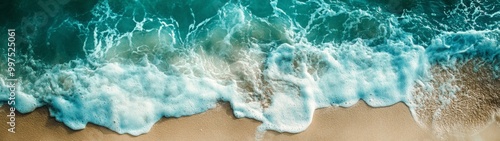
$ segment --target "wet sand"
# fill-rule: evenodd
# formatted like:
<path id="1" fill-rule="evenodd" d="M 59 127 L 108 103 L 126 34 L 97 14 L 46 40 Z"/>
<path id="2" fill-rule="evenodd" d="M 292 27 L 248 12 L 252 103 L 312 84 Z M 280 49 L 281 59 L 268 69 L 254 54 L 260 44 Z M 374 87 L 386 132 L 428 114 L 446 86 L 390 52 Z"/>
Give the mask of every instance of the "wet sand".
<path id="1" fill-rule="evenodd" d="M 487 128 L 491 125 L 499 126 L 496 124 L 492 124 L 500 121 L 500 78 L 495 78 L 491 64 L 479 59 L 475 59 L 465 62 L 461 62 L 454 68 L 438 66 L 432 66 L 431 71 L 434 77 L 430 82 L 434 90 L 426 91 L 421 87 L 417 87 L 414 96 L 416 98 L 414 102 L 418 105 L 426 105 L 415 109 L 417 116 L 417 121 L 420 125 L 438 136 L 438 137 L 451 140 L 459 140 L 462 138 L 469 138 L 470 135 L 480 134 L 485 128 L 490 129 L 494 128 Z M 500 133 L 497 129 L 497 134 Z M 494 140 L 500 140 L 499 138 Z"/>

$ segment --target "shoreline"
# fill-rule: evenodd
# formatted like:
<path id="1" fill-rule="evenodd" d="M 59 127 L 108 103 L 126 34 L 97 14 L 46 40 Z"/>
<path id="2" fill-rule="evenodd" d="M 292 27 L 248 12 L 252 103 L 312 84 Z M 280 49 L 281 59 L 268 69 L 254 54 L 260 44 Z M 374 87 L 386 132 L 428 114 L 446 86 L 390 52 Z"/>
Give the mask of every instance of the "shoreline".
<path id="1" fill-rule="evenodd" d="M 129 134 L 120 134 L 101 126 L 90 123 L 82 130 L 72 130 L 62 123 L 49 116 L 49 112 L 46 106 L 40 107 L 27 114 L 21 114 L 16 111 L 16 133 L 13 134 L 7 131 L 8 124 L 0 124 L 1 131 L 0 137 L 9 141 L 38 139 L 42 141 L 91 140 L 103 141 L 156 140 L 197 140 L 201 139 L 206 140 L 244 140 L 248 141 L 259 140 L 255 137 L 261 136 L 260 140 L 329 140 L 352 141 L 371 140 L 376 141 L 397 140 L 420 141 L 433 141 L 444 140 L 434 134 L 429 130 L 419 126 L 411 114 L 408 107 L 404 104 L 400 102 L 388 107 L 371 107 L 361 100 L 354 105 L 346 108 L 340 107 L 328 107 L 315 110 L 313 120 L 311 124 L 305 131 L 298 133 L 281 133 L 274 131 L 268 131 L 261 135 L 257 135 L 257 128 L 262 122 L 246 118 L 239 119 L 234 116 L 231 108 L 228 103 L 219 103 L 216 108 L 212 109 L 200 114 L 177 118 L 161 118 L 152 128 L 149 132 L 138 136 L 133 136 Z M 459 140 L 474 140 L 493 141 L 500 140 L 500 125 L 498 121 L 492 123 L 476 134 Z M 6 115 L 9 111 L 9 105 L 3 105 L 0 109 L 0 114 Z M 8 119 L 4 117 L 0 121 L 5 123 Z M 457 138 L 447 138 L 446 140 L 457 140 Z"/>
<path id="2" fill-rule="evenodd" d="M 211 140 L 256 140 L 256 128 L 262 123 L 252 119 L 239 119 L 234 117 L 229 104 L 224 103 L 204 113 L 180 118 L 163 118 L 154 125 L 150 132 L 138 136 L 134 136 L 127 134 L 119 134 L 104 127 L 98 126 L 94 124 L 87 124 L 86 129 L 74 131 L 70 129 L 50 116 L 47 107 L 41 107 L 30 113 L 26 114 L 22 114 L 16 113 L 17 118 L 16 133 L 0 132 L 0 136 L 5 139 L 10 140 L 24 140 L 29 139 L 52 140 L 160 140 L 164 139 L 179 140 L 194 140 L 198 139 Z M 398 103 L 389 107 L 377 108 L 372 108 L 362 101 L 360 101 L 353 106 L 348 108 L 334 107 L 322 108 L 315 111 L 313 121 L 307 130 L 297 134 L 287 133 L 279 133 L 275 131 L 268 131 L 263 135 L 263 140 L 329 140 L 331 139 L 340 140 L 436 140 L 436 138 L 429 132 L 418 126 L 411 115 L 407 106 L 402 103 Z M 0 114 L 5 114 L 8 106 L 1 106 Z M 7 128 L 7 124 L 1 124 L 0 128 Z M 6 121 L 3 117 L 1 121 Z"/>

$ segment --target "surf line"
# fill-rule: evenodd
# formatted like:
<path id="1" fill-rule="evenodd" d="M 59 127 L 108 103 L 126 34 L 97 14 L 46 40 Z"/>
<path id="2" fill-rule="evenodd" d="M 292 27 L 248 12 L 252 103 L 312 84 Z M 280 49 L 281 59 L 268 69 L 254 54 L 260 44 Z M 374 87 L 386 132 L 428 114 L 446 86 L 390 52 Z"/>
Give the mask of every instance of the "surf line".
<path id="1" fill-rule="evenodd" d="M 8 67 L 7 71 L 7 75 L 8 79 L 6 79 L 7 85 L 7 87 L 9 91 L 8 105 L 10 106 L 9 110 L 9 114 L 7 116 L 8 120 L 7 124 L 11 127 L 7 128 L 8 132 L 15 133 L 16 118 L 15 117 L 15 104 L 17 80 L 15 72 L 15 65 L 16 65 L 15 61 L 16 42 L 15 44 L 16 39 L 15 35 L 16 33 L 15 29 L 8 29 L 8 41 L 7 62 Z"/>

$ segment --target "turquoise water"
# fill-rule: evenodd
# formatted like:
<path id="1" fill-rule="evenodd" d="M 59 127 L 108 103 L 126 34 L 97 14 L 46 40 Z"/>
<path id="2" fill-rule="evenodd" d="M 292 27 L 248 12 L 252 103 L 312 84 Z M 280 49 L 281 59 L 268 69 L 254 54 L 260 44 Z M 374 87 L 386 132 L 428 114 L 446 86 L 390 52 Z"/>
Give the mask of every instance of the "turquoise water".
<path id="1" fill-rule="evenodd" d="M 350 107 L 360 100 L 374 107 L 389 106 L 401 101 L 411 109 L 419 105 L 414 104 L 412 92 L 415 85 L 428 86 L 428 80 L 432 78 L 430 67 L 437 64 L 452 67 L 458 63 L 477 58 L 491 64 L 495 73 L 500 72 L 500 1 L 436 0 L 427 1 L 405 0 L 278 0 L 234 1 L 214 0 L 210 1 L 192 0 L 141 0 L 37 1 L 3 1 L 0 6 L 12 12 L 3 14 L 0 21 L 2 30 L 16 28 L 17 50 L 16 71 L 18 82 L 15 108 L 22 113 L 28 113 L 41 106 L 47 105 L 51 115 L 72 129 L 83 129 L 88 122 L 106 127 L 117 132 L 138 135 L 148 132 L 154 123 L 163 117 L 182 117 L 204 112 L 215 107 L 218 102 L 229 102 L 235 116 L 239 118 L 252 118 L 263 122 L 258 131 L 271 130 L 294 133 L 304 131 L 310 123 L 315 109 L 332 106 Z M 3 72 L 0 76 L 0 92 L 7 93 L 7 74 Z M 3 56 L 0 62 L 6 62 L 7 46 L 0 50 Z M 0 102 L 8 102 L 8 95 L 0 95 Z M 2 63 L 0 69 L 7 70 L 7 63 Z M 7 39 L 8 34 L 2 34 L 2 39 Z M 7 44 L 7 40 L 1 40 L 2 44 Z"/>

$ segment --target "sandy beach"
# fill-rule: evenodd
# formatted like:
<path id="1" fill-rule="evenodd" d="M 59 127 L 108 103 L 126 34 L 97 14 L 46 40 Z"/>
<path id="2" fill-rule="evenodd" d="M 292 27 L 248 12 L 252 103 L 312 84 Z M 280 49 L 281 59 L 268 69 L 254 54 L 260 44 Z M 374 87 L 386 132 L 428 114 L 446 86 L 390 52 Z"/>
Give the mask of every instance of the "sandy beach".
<path id="1" fill-rule="evenodd" d="M 41 140 L 136 140 L 206 140 L 255 140 L 255 131 L 260 122 L 249 119 L 237 119 L 231 114 L 230 107 L 226 104 L 220 104 L 217 108 L 208 111 L 208 112 L 188 117 L 174 118 L 163 118 L 153 127 L 149 133 L 136 137 L 124 134 L 120 135 L 103 127 L 89 124 L 86 129 L 78 131 L 73 131 L 53 118 L 49 118 L 49 114 L 46 107 L 39 108 L 33 112 L 25 115 L 16 116 L 17 130 L 15 134 L 11 134 L 7 131 L 1 132 L 2 137 L 7 140 L 30 140 L 34 139 Z M 297 134 L 271 132 L 267 132 L 264 137 L 265 140 L 297 140 L 301 139 L 312 140 L 326 140 L 330 139 L 347 140 L 364 140 L 368 139 L 383 140 L 390 136 L 393 140 L 402 139 L 401 134 L 419 140 L 431 137 L 421 129 L 413 122 L 408 110 L 404 104 L 399 104 L 389 107 L 372 109 L 362 102 L 351 108 L 328 108 L 317 110 L 314 121 L 310 127 L 304 132 Z M 7 106 L 2 106 L 2 113 L 4 116 L 7 112 Z M 7 125 L 2 123 L 1 129 L 7 129 Z M 3 123 L 5 123 L 6 118 L 3 118 Z"/>
<path id="2" fill-rule="evenodd" d="M 204 113 L 187 117 L 175 118 L 163 118 L 157 123 L 154 126 L 149 133 L 135 137 L 127 134 L 120 135 L 106 128 L 90 124 L 83 130 L 78 131 L 74 131 L 68 128 L 63 124 L 50 117 L 46 107 L 42 107 L 37 109 L 31 113 L 24 115 L 17 113 L 16 120 L 16 133 L 12 134 L 6 131 L 8 124 L 1 124 L 0 128 L 4 130 L 0 134 L 3 141 L 28 141 L 32 140 L 43 141 L 66 141 L 70 140 L 81 141 L 89 141 L 94 140 L 99 141 L 110 140 L 108 141 L 149 140 L 255 140 L 255 129 L 259 126 L 260 122 L 249 119 L 238 119 L 233 116 L 228 104 L 220 104 L 216 108 Z M 313 122 L 307 130 L 297 134 L 283 133 L 279 133 L 271 131 L 266 132 L 263 140 L 348 140 L 353 141 L 362 140 L 383 141 L 402 140 L 427 141 L 438 140 L 431 133 L 419 127 L 413 119 L 406 105 L 399 103 L 390 107 L 378 108 L 372 108 L 361 101 L 352 107 L 346 108 L 333 107 L 320 109 L 316 110 Z M 485 141 L 494 141 L 500 139 L 500 128 L 495 124 L 479 134 L 469 139 L 481 139 Z M 6 115 L 8 106 L 2 106 L 0 114 Z M 6 122 L 7 118 L 1 118 L 2 123 Z"/>
<path id="3" fill-rule="evenodd" d="M 74 131 L 68 128 L 63 124 L 50 117 L 46 107 L 39 108 L 31 113 L 23 115 L 18 114 L 16 117 L 16 134 L 11 134 L 5 130 L 0 133 L 2 140 L 8 141 L 25 140 L 39 140 L 43 141 L 54 140 L 139 140 L 249 140 L 255 140 L 255 131 L 260 122 L 249 119 L 237 119 L 231 114 L 230 107 L 226 104 L 221 104 L 216 108 L 208 111 L 208 112 L 187 117 L 177 118 L 163 118 L 153 127 L 149 133 L 135 137 L 127 134 L 121 135 L 102 127 L 90 124 L 84 130 Z M 313 122 L 307 130 L 299 134 L 280 133 L 269 131 L 264 134 L 264 140 L 374 140 L 378 141 L 387 140 L 413 140 L 418 141 L 437 140 L 431 133 L 419 127 L 412 118 L 408 109 L 404 104 L 400 103 L 389 107 L 381 108 L 371 108 L 363 102 L 359 102 L 355 106 L 348 108 L 325 108 L 316 110 Z M 478 136 L 488 140 L 496 140 L 500 139 L 500 135 L 497 134 L 500 130 L 498 126 L 492 126 Z M 5 115 L 7 111 L 7 106 L 2 106 L 0 113 Z M 7 129 L 7 124 L 1 124 L 0 128 Z M 5 123 L 8 118 L 2 118 L 1 122 Z"/>
<path id="4" fill-rule="evenodd" d="M 148 133 L 137 136 L 133 136 L 126 134 L 119 134 L 106 128 L 89 123 L 85 129 L 76 131 L 72 130 L 49 115 L 48 107 L 41 107 L 30 113 L 26 114 L 16 113 L 16 134 L 8 132 L 7 115 L 9 111 L 9 106 L 5 105 L 0 108 L 0 115 L 4 115 L 0 120 L 0 130 L 0 141 L 7 141 L 111 141 L 120 141 L 139 140 L 144 141 L 185 140 L 318 140 L 357 141 L 369 140 L 374 141 L 429 141 L 448 140 L 452 141 L 459 140 L 496 141 L 500 140 L 500 116 L 496 106 L 498 87 L 500 80 L 491 79 L 491 71 L 481 68 L 477 74 L 472 70 L 474 61 L 470 61 L 450 73 L 442 73 L 442 68 L 434 66 L 433 71 L 436 79 L 431 83 L 439 85 L 446 80 L 450 80 L 450 74 L 456 75 L 453 84 L 464 88 L 456 92 L 457 96 L 443 112 L 441 117 L 432 117 L 432 112 L 440 106 L 433 102 L 432 94 L 424 94 L 432 97 L 424 103 L 428 108 L 417 110 L 422 124 L 413 118 L 407 106 L 401 102 L 388 107 L 374 108 L 367 105 L 363 100 L 351 107 L 346 108 L 338 107 L 329 107 L 315 110 L 313 121 L 307 130 L 297 134 L 285 133 L 280 133 L 273 131 L 267 131 L 262 137 L 262 133 L 256 133 L 257 128 L 262 122 L 245 118 L 241 119 L 235 118 L 228 103 L 219 103 L 217 107 L 201 114 L 178 118 L 161 118 Z M 471 108 L 471 104 L 476 106 Z"/>
<path id="5" fill-rule="evenodd" d="M 443 68 L 435 66 L 432 70 L 435 78 L 431 83 L 436 87 L 447 84 L 447 80 L 455 80 L 450 83 L 462 88 L 455 93 L 456 97 L 451 99 L 451 103 L 442 110 L 441 116 L 432 116 L 434 111 L 441 107 L 434 95 L 439 95 L 440 91 L 430 91 L 433 93 L 419 93 L 422 95 L 430 97 L 419 103 L 427 106 L 423 108 L 417 108 L 418 120 L 414 119 L 406 105 L 401 102 L 388 107 L 373 108 L 367 105 L 363 100 L 351 107 L 346 108 L 338 107 L 332 107 L 317 109 L 314 114 L 313 122 L 305 131 L 295 134 L 270 131 L 263 133 L 257 133 L 256 129 L 262 123 L 256 120 L 244 118 L 239 119 L 234 116 L 228 103 L 219 103 L 216 108 L 203 113 L 185 117 L 175 118 L 161 118 L 148 133 L 137 136 L 126 134 L 119 134 L 106 128 L 89 123 L 85 129 L 76 131 L 69 128 L 62 123 L 49 116 L 49 112 L 46 106 L 38 108 L 33 112 L 26 114 L 16 113 L 16 133 L 11 133 L 7 131 L 9 127 L 8 123 L 9 106 L 5 105 L 0 108 L 0 115 L 5 115 L 0 119 L 1 141 L 95 141 L 120 141 L 139 140 L 143 141 L 158 140 L 249 140 L 305 140 L 370 141 L 431 141 L 448 140 L 452 141 L 459 140 L 496 141 L 500 140 L 500 117 L 497 108 L 499 80 L 491 79 L 492 72 L 488 70 L 489 66 L 480 68 L 479 73 L 473 72 L 474 64 L 479 60 L 475 60 L 464 63 L 455 70 L 447 72 Z M 416 92 L 424 92 L 417 87 Z"/>

